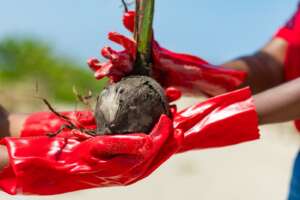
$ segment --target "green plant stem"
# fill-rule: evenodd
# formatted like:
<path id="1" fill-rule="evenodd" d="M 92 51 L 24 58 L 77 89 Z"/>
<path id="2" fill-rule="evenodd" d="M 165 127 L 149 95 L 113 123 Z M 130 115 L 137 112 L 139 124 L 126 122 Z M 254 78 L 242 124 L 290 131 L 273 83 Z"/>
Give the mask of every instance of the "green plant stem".
<path id="1" fill-rule="evenodd" d="M 136 58 L 135 69 L 134 67 L 135 74 L 141 75 L 145 75 L 149 76 L 151 73 L 152 48 L 151 46 L 153 35 L 153 29 L 152 29 L 154 14 L 154 10 L 155 0 L 136 0 L 136 13 L 135 26 L 134 37 L 137 43 L 137 53 Z"/>

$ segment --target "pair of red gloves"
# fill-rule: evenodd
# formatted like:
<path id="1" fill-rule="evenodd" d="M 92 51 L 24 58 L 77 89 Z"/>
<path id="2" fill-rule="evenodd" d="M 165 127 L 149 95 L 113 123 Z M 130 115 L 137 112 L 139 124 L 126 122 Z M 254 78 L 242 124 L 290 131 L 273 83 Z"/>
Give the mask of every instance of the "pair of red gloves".
<path id="1" fill-rule="evenodd" d="M 250 89 L 246 88 L 215 97 L 179 112 L 173 107 L 171 119 L 163 114 L 150 134 L 136 133 L 125 135 L 98 136 L 93 137 L 77 130 L 64 129 L 62 133 L 54 137 L 47 137 L 46 133 L 58 131 L 67 122 L 51 113 L 37 113 L 32 115 L 26 120 L 22 134 L 22 138 L 5 138 L 0 142 L 6 145 L 9 153 L 10 163 L 0 174 L 0 187 L 5 191 L 11 194 L 15 194 L 19 191 L 26 193 L 43 194 L 41 195 L 55 194 L 88 188 L 125 185 L 134 183 L 148 176 L 164 162 L 174 154 L 190 150 L 199 149 L 221 147 L 248 141 L 259 138 L 257 115 L 251 97 Z M 234 89 L 241 83 L 246 74 L 214 67 L 197 57 L 174 53 L 160 47 L 157 42 L 153 41 L 153 76 L 166 87 L 171 86 L 179 86 L 187 89 L 201 91 L 211 95 Z M 104 64 L 92 59 L 89 63 L 97 78 L 108 76 L 114 81 L 118 81 L 122 77 L 130 74 L 134 60 L 135 50 L 135 42 L 115 33 L 110 33 L 110 39 L 124 46 L 125 50 L 118 53 L 110 48 L 104 48 L 102 54 L 110 60 Z M 96 126 L 92 112 L 67 112 L 62 114 L 66 116 L 79 128 L 95 130 Z M 132 31 L 134 22 L 134 13 L 130 12 L 125 15 L 124 22 L 127 28 Z M 171 101 L 179 97 L 177 90 L 168 90 L 167 95 Z"/>

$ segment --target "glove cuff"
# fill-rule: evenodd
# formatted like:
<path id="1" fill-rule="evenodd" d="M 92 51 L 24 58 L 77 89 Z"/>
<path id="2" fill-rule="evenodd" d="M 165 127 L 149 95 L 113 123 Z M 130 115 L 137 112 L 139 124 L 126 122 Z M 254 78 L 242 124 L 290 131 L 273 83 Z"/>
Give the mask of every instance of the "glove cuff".
<path id="1" fill-rule="evenodd" d="M 184 134 L 184 141 L 180 152 L 194 149 L 213 148 L 226 146 L 254 140 L 259 138 L 258 122 L 258 118 L 253 101 L 251 96 L 251 92 L 249 88 L 243 89 L 212 98 L 207 101 L 187 109 L 177 115 L 174 120 L 175 128 L 183 130 Z"/>

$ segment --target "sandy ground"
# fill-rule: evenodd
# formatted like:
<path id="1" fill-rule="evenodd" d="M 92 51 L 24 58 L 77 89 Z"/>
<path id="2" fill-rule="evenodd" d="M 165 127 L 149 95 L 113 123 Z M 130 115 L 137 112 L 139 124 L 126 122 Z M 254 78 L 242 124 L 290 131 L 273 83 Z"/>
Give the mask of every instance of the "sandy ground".
<path id="1" fill-rule="evenodd" d="M 111 199 L 150 200 L 180 200 L 184 199 L 219 200 L 260 200 L 264 199 L 273 200 L 282 200 L 286 199 L 293 160 L 300 144 L 300 139 L 291 123 L 261 127 L 262 139 L 257 141 L 226 148 L 200 151 L 196 151 L 175 156 L 158 169 L 154 174 L 142 181 L 128 187 L 94 189 L 54 196 L 47 197 L 27 196 L 10 196 L 0 192 L 0 200 L 38 200 L 42 199 L 49 200 L 88 200 Z M 180 105 L 186 105 L 195 102 L 195 100 L 185 99 Z"/>

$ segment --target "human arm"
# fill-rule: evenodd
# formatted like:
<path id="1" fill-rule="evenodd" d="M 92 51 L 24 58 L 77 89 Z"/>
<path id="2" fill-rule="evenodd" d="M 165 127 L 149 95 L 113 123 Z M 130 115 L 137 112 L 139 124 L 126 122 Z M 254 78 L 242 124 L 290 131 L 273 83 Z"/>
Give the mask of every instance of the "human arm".
<path id="1" fill-rule="evenodd" d="M 254 102 L 259 118 L 259 124 L 265 124 L 283 122 L 289 121 L 300 118 L 300 78 L 293 80 L 280 85 L 260 93 L 254 96 Z"/>
<path id="2" fill-rule="evenodd" d="M 234 69 L 244 71 L 248 74 L 246 81 L 244 82 L 242 86 L 249 85 L 253 93 L 256 94 L 263 91 L 271 88 L 280 84 L 284 82 L 284 63 L 285 55 L 287 48 L 287 42 L 280 38 L 274 38 L 261 49 L 252 55 L 244 56 L 228 62 L 222 65 L 224 67 L 230 69 Z"/>
<path id="3" fill-rule="evenodd" d="M 266 46 L 253 55 L 242 57 L 224 64 L 225 67 L 247 71 L 248 75 L 247 79 L 244 85 L 249 85 L 255 95 L 254 100 L 259 118 L 259 124 L 265 124 L 289 121 L 300 118 L 300 78 L 286 82 L 285 83 L 284 72 L 285 57 L 288 47 L 288 42 L 280 38 L 275 38 L 266 45 Z"/>
<path id="4" fill-rule="evenodd" d="M 266 45 L 266 46 L 253 55 L 242 57 L 224 64 L 223 66 L 230 68 L 242 70 L 248 72 L 248 76 L 246 82 L 242 85 L 249 85 L 255 95 L 254 100 L 259 118 L 259 123 L 264 124 L 289 121 L 300 117 L 300 78 L 284 83 L 284 62 L 287 49 L 287 42 L 280 38 L 275 38 Z"/>
<path id="5" fill-rule="evenodd" d="M 261 124 L 289 121 L 295 119 L 300 118 L 300 79 L 299 81 L 300 73 L 300 3 L 298 9 L 290 19 L 275 35 L 272 40 L 268 43 L 254 55 L 246 56 L 224 64 L 225 67 L 247 71 L 249 75 L 244 85 L 250 85 L 254 93 L 259 93 L 254 98 Z M 266 54 L 268 56 L 259 56 L 262 54 Z"/>

